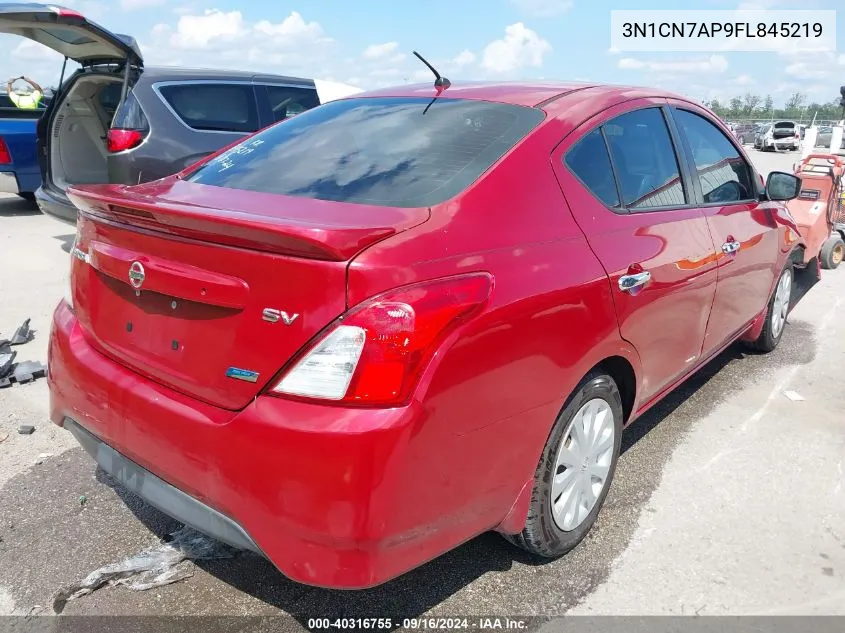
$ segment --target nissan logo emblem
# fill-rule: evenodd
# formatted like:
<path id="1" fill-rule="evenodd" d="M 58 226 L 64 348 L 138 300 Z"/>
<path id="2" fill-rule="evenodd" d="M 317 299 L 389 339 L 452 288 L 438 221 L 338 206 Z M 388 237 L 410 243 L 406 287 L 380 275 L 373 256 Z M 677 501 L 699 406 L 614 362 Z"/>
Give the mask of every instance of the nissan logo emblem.
<path id="1" fill-rule="evenodd" d="M 134 289 L 140 289 L 143 284 L 145 277 L 145 271 L 143 265 L 138 261 L 134 261 L 130 266 L 128 275 L 130 283 Z"/>

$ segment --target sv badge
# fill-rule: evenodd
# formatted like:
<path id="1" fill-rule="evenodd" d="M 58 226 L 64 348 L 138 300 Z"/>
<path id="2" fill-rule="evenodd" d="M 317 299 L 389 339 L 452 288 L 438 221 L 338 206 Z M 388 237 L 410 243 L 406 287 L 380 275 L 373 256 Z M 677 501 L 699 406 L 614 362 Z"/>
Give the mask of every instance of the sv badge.
<path id="1" fill-rule="evenodd" d="M 290 314 L 284 311 L 271 308 L 265 308 L 262 313 L 262 319 L 271 323 L 275 323 L 282 321 L 285 325 L 289 326 L 294 323 L 299 316 L 299 314 Z"/>

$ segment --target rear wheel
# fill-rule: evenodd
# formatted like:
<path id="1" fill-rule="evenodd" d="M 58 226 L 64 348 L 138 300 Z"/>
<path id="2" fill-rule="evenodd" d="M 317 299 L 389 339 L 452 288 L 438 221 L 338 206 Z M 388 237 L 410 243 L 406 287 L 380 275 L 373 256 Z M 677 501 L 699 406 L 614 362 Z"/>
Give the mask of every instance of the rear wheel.
<path id="1" fill-rule="evenodd" d="M 792 263 L 788 262 L 781 274 L 770 302 L 763 329 L 757 340 L 749 344 L 751 348 L 764 353 L 773 351 L 779 343 L 784 331 L 791 301 L 793 280 L 793 270 Z"/>
<path id="2" fill-rule="evenodd" d="M 823 243 L 820 255 L 821 262 L 824 269 L 835 269 L 840 265 L 845 257 L 845 242 L 839 236 L 835 235 Z"/>
<path id="3" fill-rule="evenodd" d="M 594 523 L 608 493 L 620 451 L 623 420 L 621 397 L 616 384 L 610 376 L 600 372 L 594 372 L 585 377 L 559 415 L 545 446 L 535 473 L 535 481 L 526 526 L 520 534 L 506 537 L 517 545 L 537 555 L 549 558 L 557 558 L 574 548 L 586 535 Z"/>

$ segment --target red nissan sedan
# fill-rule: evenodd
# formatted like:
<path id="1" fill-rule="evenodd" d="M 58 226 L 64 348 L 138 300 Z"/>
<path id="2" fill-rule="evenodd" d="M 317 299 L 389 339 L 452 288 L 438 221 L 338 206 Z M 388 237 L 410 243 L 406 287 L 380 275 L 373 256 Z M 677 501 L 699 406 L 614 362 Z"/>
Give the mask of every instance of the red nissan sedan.
<path id="1" fill-rule="evenodd" d="M 227 543 L 262 554 L 297 582 L 333 588 L 365 588 L 385 582 L 491 529 L 540 557 L 559 557 L 580 542 L 596 520 L 614 475 L 623 428 L 737 339 L 765 352 L 775 348 L 783 334 L 803 243 L 782 202 L 797 196 L 801 181 L 789 173 L 772 172 L 765 184 L 731 133 L 712 113 L 683 98 L 651 89 L 578 84 L 455 84 L 446 88 L 418 85 L 371 92 L 324 105 L 265 129 L 171 177 L 138 186 L 80 186 L 69 193 L 80 213 L 68 294 L 55 311 L 48 358 L 52 421 L 70 430 L 104 470 L 158 509 Z"/>

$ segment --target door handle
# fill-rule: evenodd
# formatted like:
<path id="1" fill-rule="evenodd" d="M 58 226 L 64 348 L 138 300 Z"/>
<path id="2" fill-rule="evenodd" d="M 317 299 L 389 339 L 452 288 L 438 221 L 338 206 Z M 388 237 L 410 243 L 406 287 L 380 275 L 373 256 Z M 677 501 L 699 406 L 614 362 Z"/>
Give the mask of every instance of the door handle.
<path id="1" fill-rule="evenodd" d="M 723 253 L 728 254 L 733 253 L 739 250 L 741 245 L 739 241 L 729 241 L 722 244 L 722 249 Z"/>
<path id="2" fill-rule="evenodd" d="M 651 273 L 647 271 L 634 274 L 624 275 L 619 278 L 618 285 L 621 291 L 626 292 L 643 286 L 649 282 L 651 278 Z"/>

